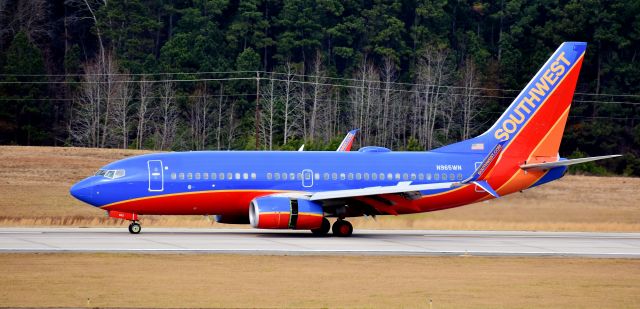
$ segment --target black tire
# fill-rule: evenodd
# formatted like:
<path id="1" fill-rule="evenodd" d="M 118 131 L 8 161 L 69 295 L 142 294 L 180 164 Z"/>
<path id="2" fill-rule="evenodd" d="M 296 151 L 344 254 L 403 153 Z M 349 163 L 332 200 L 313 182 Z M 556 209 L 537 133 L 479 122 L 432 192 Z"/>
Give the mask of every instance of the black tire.
<path id="1" fill-rule="evenodd" d="M 133 234 L 139 234 L 141 230 L 141 225 L 139 224 L 140 223 L 134 222 L 130 224 L 128 228 L 130 233 Z"/>
<path id="2" fill-rule="evenodd" d="M 338 220 L 333 224 L 332 231 L 334 235 L 334 236 L 343 237 L 348 237 L 352 235 L 353 231 L 353 227 L 351 223 L 347 221 L 343 220 Z"/>
<path id="3" fill-rule="evenodd" d="M 314 235 L 321 236 L 328 234 L 331 228 L 331 225 L 328 219 L 327 218 L 323 218 L 322 222 L 321 227 L 316 229 L 312 229 L 311 231 Z"/>

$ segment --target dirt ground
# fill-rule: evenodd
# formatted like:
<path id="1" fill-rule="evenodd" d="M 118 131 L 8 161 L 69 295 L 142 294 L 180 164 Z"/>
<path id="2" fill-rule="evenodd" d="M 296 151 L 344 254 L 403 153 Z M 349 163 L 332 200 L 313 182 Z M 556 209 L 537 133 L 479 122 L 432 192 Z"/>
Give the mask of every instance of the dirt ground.
<path id="1" fill-rule="evenodd" d="M 640 178 L 568 176 L 560 180 L 537 188 L 491 201 L 438 212 L 401 216 L 390 216 L 380 217 L 375 220 L 361 218 L 353 220 L 355 228 L 408 229 L 518 230 L 579 231 L 640 231 Z M 79 202 L 69 195 L 68 190 L 73 183 L 93 173 L 109 162 L 129 156 L 147 153 L 143 151 L 108 149 L 0 146 L 0 226 L 104 226 L 125 225 L 127 222 L 106 218 L 104 212 Z M 216 223 L 201 216 L 146 216 L 142 218 L 144 226 L 219 227 L 235 227 Z"/>
<path id="2" fill-rule="evenodd" d="M 427 301 L 432 300 L 432 308 L 640 308 L 640 260 L 612 259 L 455 257 L 271 256 L 233 255 L 154 254 L 0 254 L 0 305 L 12 307 L 130 307 L 265 308 L 430 308 Z"/>

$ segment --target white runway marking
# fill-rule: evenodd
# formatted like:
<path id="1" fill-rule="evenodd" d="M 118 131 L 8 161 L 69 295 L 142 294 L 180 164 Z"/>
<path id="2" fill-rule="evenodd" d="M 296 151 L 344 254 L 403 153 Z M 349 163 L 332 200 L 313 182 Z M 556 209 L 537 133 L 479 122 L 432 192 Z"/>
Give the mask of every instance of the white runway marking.
<path id="1" fill-rule="evenodd" d="M 494 256 L 552 256 L 620 258 L 640 258 L 640 233 L 590 233 L 491 231 L 436 231 L 414 230 L 357 230 L 351 238 L 327 237 L 313 237 L 309 231 L 268 231 L 249 229 L 202 229 L 146 228 L 138 235 L 130 235 L 126 228 L 0 228 L 0 252 L 116 252 L 165 253 L 176 252 L 298 255 L 308 254 L 323 255 L 467 255 Z"/>

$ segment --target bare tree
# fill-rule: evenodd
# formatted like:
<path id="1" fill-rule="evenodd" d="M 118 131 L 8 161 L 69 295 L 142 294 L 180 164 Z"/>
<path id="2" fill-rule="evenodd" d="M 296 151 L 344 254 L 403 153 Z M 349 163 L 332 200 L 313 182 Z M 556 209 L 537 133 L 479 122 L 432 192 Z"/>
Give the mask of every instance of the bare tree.
<path id="1" fill-rule="evenodd" d="M 150 111 L 149 104 L 151 100 L 151 96 L 153 91 L 153 84 L 149 81 L 143 76 L 139 82 L 139 89 L 138 93 L 139 97 L 139 101 L 137 113 L 137 120 L 138 120 L 136 137 L 137 141 L 136 148 L 141 150 L 144 144 L 144 139 L 146 134 L 148 130 L 147 125 L 147 119 L 152 117 Z"/>
<path id="2" fill-rule="evenodd" d="M 270 81 L 267 87 L 263 87 L 261 95 L 263 103 L 263 107 L 261 110 L 262 115 L 261 120 L 261 135 L 264 141 L 264 145 L 270 150 L 274 149 L 273 148 L 273 138 L 275 127 L 276 103 L 275 83 L 274 74 L 272 73 L 270 77 Z"/>
<path id="3" fill-rule="evenodd" d="M 463 93 L 461 97 L 462 103 L 462 129 L 461 136 L 463 140 L 470 138 L 474 129 L 473 122 L 478 115 L 479 95 L 479 82 L 476 65 L 472 59 L 468 58 L 465 62 L 464 66 L 462 69 L 462 77 Z"/>
<path id="4" fill-rule="evenodd" d="M 210 114 L 211 100 L 206 88 L 206 84 L 203 84 L 196 89 L 195 95 L 190 108 L 189 118 L 192 146 L 196 150 L 200 150 L 205 149 L 206 143 L 210 133 Z"/>
<path id="5" fill-rule="evenodd" d="M 428 48 L 423 53 L 420 58 L 417 69 L 418 73 L 417 81 L 418 85 L 416 91 L 423 109 L 421 117 L 421 128 L 418 133 L 419 140 L 427 149 L 431 149 L 435 145 L 434 134 L 438 116 L 440 113 L 440 106 L 444 88 L 443 85 L 446 83 L 448 76 L 446 68 L 446 63 L 448 55 L 447 50 Z"/>
<path id="6" fill-rule="evenodd" d="M 283 134 L 283 144 L 287 143 L 289 138 L 294 134 L 297 120 L 300 116 L 298 109 L 299 103 L 293 94 L 298 93 L 299 84 L 295 83 L 295 76 L 296 72 L 291 63 L 287 62 L 285 65 L 285 79 L 283 83 L 282 96 L 282 101 Z"/>
<path id="7" fill-rule="evenodd" d="M 178 117 L 177 108 L 175 101 L 175 86 L 173 82 L 169 81 L 164 81 L 161 85 L 159 91 L 160 97 L 157 114 L 158 118 L 156 130 L 156 145 L 162 150 L 170 149 L 173 144 L 174 138 L 176 133 Z"/>
<path id="8" fill-rule="evenodd" d="M 73 140 L 83 146 L 94 147 L 99 147 L 101 132 L 102 119 L 101 108 L 102 103 L 101 88 L 101 66 L 96 62 L 84 66 L 85 73 L 82 77 L 82 82 L 79 89 L 74 98 L 74 106 L 71 119 L 69 126 L 69 133 Z"/>
<path id="9" fill-rule="evenodd" d="M 114 102 L 113 107 L 113 111 L 111 115 L 112 119 L 108 125 L 113 125 L 114 129 L 114 133 L 120 135 L 122 148 L 126 149 L 128 145 L 129 127 L 128 119 L 131 106 L 132 93 L 130 80 L 129 80 L 127 75 L 121 75 L 115 80 L 114 87 L 114 92 L 116 95 L 113 99 Z"/>

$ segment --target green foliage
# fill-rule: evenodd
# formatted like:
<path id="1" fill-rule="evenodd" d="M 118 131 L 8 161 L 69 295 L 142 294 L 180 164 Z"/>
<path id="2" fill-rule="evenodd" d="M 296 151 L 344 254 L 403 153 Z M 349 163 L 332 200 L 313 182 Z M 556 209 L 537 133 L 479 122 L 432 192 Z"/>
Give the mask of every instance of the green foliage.
<path id="1" fill-rule="evenodd" d="M 111 0 L 106 1 L 52 1 L 46 9 L 47 22 L 34 28 L 28 25 L 12 24 L 0 40 L 0 64 L 3 81 L 22 83 L 0 85 L 0 144 L 51 144 L 52 139 L 69 140 L 67 133 L 52 130 L 69 125 L 70 104 L 54 105 L 45 98 L 53 97 L 71 102 L 81 85 L 71 84 L 61 87 L 27 83 L 33 81 L 63 81 L 57 76 L 20 77 L 7 74 L 82 74 L 84 66 L 101 57 L 101 45 L 115 56 L 126 73 L 195 73 L 180 75 L 180 79 L 235 77 L 228 74 L 194 74 L 199 72 L 242 71 L 281 71 L 288 62 L 300 74 L 308 74 L 316 55 L 320 53 L 326 75 L 339 78 L 353 78 L 365 62 L 380 72 L 386 58 L 392 60 L 398 82 L 415 82 L 418 60 L 426 49 L 449 50 L 450 80 L 459 79 L 457 72 L 471 58 L 479 68 L 480 87 L 494 89 L 521 89 L 552 51 L 563 41 L 585 41 L 589 44 L 576 92 L 599 94 L 595 96 L 576 95 L 560 153 L 579 155 L 578 148 L 591 155 L 625 153 L 625 159 L 580 167 L 573 172 L 604 173 L 603 168 L 619 174 L 639 175 L 640 141 L 640 104 L 600 104 L 592 101 L 637 101 L 638 97 L 612 97 L 601 94 L 640 94 L 640 1 L 588 1 L 460 0 L 401 1 L 397 0 L 358 1 L 354 0 L 254 0 L 240 1 L 218 0 Z M 215 115 L 219 97 L 225 109 L 221 111 L 220 132 L 213 133 L 222 140 L 207 139 L 207 143 L 216 147 L 242 149 L 255 147 L 256 82 L 246 80 L 223 83 L 210 81 L 204 83 L 180 82 L 175 85 L 178 121 L 174 149 L 188 149 L 190 98 L 202 86 L 211 97 L 210 113 Z M 511 91 L 483 91 L 481 112 L 475 120 L 478 132 L 490 125 L 517 93 Z M 300 139 L 304 134 L 293 135 L 286 145 L 275 144 L 275 148 L 295 150 L 305 142 L 307 149 L 336 149 L 348 124 L 344 115 L 327 137 L 312 144 Z M 408 129 L 402 136 L 394 136 L 400 149 L 424 150 Z M 346 90 L 340 96 L 339 112 L 348 116 L 352 98 Z M 457 137 L 436 132 L 437 143 L 446 143 Z M 14 8 L 8 5 L 3 16 L 12 16 Z M 97 24 L 87 9 L 87 3 L 94 10 Z M 69 76 L 66 81 L 80 81 L 78 76 Z M 299 124 L 294 130 L 304 130 Z"/>
<path id="2" fill-rule="evenodd" d="M 46 88 L 44 84 L 30 83 L 22 83 L 31 81 L 42 82 L 47 81 L 43 76 L 33 77 L 24 75 L 40 75 L 45 73 L 43 55 L 39 48 L 30 42 L 25 32 L 19 32 L 14 38 L 6 53 L 6 62 L 1 71 L 7 75 L 1 80 L 8 84 L 1 84 L 0 93 L 0 128 L 0 143 L 11 143 L 31 145 L 54 144 L 51 139 L 52 123 L 46 119 L 53 113 L 51 102 L 41 99 L 46 99 Z"/>

